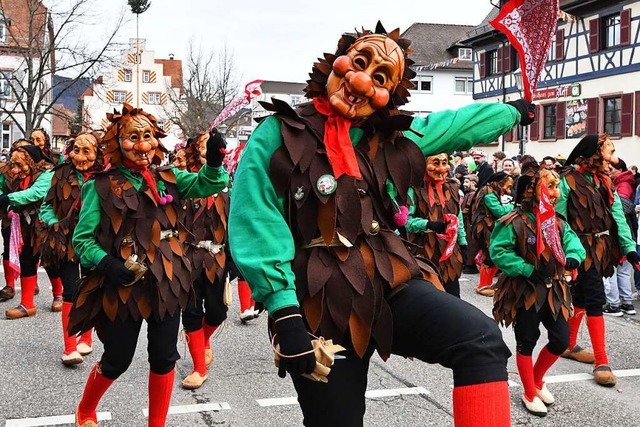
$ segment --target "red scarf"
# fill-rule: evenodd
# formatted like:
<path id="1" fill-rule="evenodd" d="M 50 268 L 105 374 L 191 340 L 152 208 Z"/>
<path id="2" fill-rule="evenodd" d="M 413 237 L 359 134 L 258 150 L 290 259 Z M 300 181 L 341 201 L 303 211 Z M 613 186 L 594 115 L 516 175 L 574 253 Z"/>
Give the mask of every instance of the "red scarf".
<path id="1" fill-rule="evenodd" d="M 609 177 L 605 173 L 597 171 L 595 172 L 583 166 L 581 166 L 576 168 L 577 171 L 582 174 L 588 172 L 592 174 L 595 185 L 597 189 L 600 185 L 604 185 L 606 188 L 610 205 L 614 204 L 614 198 L 613 191 L 611 187 L 611 181 Z"/>
<path id="2" fill-rule="evenodd" d="M 544 249 L 546 243 L 550 248 L 555 259 L 564 266 L 566 262 L 565 254 L 562 246 L 562 242 L 556 218 L 556 213 L 554 207 L 551 203 L 545 177 L 542 177 L 540 184 L 539 204 L 533 209 L 536 216 L 537 237 L 536 235 L 536 249 L 538 260 Z"/>
<path id="3" fill-rule="evenodd" d="M 428 188 L 429 205 L 432 206 L 436 205 L 435 194 L 434 196 L 433 188 L 435 187 L 441 205 L 444 206 L 446 201 L 443 194 L 443 189 L 442 189 L 444 181 L 434 181 L 429 178 L 426 181 L 428 185 L 427 190 Z"/>
<path id="4" fill-rule="evenodd" d="M 355 155 L 355 151 L 350 139 L 349 132 L 352 122 L 348 119 L 338 114 L 333 111 L 327 98 L 323 96 L 314 98 L 313 100 L 316 110 L 321 114 L 327 117 L 325 124 L 324 135 L 324 142 L 328 158 L 333 170 L 336 179 L 345 174 L 361 180 L 361 176 Z"/>
<path id="5" fill-rule="evenodd" d="M 19 188 L 22 190 L 27 190 L 25 189 L 29 188 L 31 181 L 31 175 L 27 175 L 24 179 L 21 180 L 19 184 Z"/>
<path id="6" fill-rule="evenodd" d="M 167 202 L 171 202 L 173 199 L 171 196 L 163 197 L 160 195 L 157 189 L 157 185 L 154 177 L 150 170 L 146 167 L 141 167 L 136 165 L 128 159 L 123 159 L 123 165 L 135 172 L 139 173 L 147 184 L 153 195 L 157 203 L 164 206 Z M 171 197 L 171 201 L 167 199 Z"/>

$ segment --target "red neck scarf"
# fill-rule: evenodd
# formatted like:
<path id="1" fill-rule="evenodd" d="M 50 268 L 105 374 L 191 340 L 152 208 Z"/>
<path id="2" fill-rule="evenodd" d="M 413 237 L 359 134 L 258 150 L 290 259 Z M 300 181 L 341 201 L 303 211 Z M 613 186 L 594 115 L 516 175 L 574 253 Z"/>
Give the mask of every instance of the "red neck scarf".
<path id="1" fill-rule="evenodd" d="M 430 179 L 426 181 L 428 185 L 428 189 L 429 205 L 432 206 L 436 205 L 435 195 L 433 190 L 434 186 L 438 195 L 439 200 L 440 204 L 444 206 L 446 201 L 444 197 L 443 190 L 443 185 L 444 181 L 434 181 Z"/>
<path id="2" fill-rule="evenodd" d="M 28 189 L 31 182 L 31 175 L 27 175 L 24 179 L 21 180 L 19 184 L 19 188 L 22 190 Z"/>
<path id="3" fill-rule="evenodd" d="M 611 181 L 609 177 L 604 173 L 597 170 L 595 172 L 588 168 L 583 166 L 581 166 L 575 169 L 582 174 L 588 172 L 592 174 L 595 186 L 598 187 L 601 185 L 605 185 L 608 195 L 609 203 L 612 205 L 614 201 L 613 191 L 611 187 Z"/>
<path id="4" fill-rule="evenodd" d="M 152 174 L 148 167 L 141 167 L 136 165 L 128 159 L 123 159 L 122 161 L 123 165 L 135 172 L 139 173 L 147 184 L 153 195 L 157 203 L 161 205 L 165 205 L 169 200 L 165 197 L 160 196 L 155 179 Z"/>
<path id="5" fill-rule="evenodd" d="M 328 118 L 325 123 L 324 136 L 324 142 L 328 158 L 333 170 L 336 179 L 345 174 L 361 180 L 361 175 L 358 166 L 354 148 L 349 137 L 349 131 L 352 121 L 342 116 L 337 114 L 333 111 L 327 98 L 325 96 L 313 98 L 314 105 L 317 111 Z"/>
<path id="6" fill-rule="evenodd" d="M 564 266 L 566 259 L 562 244 L 562 238 L 559 232 L 559 228 L 554 207 L 550 200 L 550 197 L 546 183 L 546 179 L 542 176 L 540 184 L 540 188 L 539 201 L 533 210 L 536 217 L 536 251 L 538 259 L 544 250 L 546 243 L 549 247 L 555 259 Z"/>

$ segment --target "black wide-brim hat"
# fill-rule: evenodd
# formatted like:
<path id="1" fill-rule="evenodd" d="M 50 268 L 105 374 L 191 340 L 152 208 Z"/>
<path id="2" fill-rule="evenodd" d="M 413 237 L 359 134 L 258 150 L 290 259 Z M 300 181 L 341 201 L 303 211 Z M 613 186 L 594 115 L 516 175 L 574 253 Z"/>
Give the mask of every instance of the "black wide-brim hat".
<path id="1" fill-rule="evenodd" d="M 27 152 L 27 153 L 36 164 L 43 160 L 43 159 L 52 164 L 54 163 L 49 157 L 45 155 L 39 147 L 34 145 L 25 145 L 18 148 L 21 149 Z"/>
<path id="2" fill-rule="evenodd" d="M 506 177 L 510 175 L 503 171 L 499 171 L 492 174 L 486 178 L 483 182 L 479 184 L 478 188 L 480 188 L 488 184 L 495 182 L 499 182 L 506 178 Z"/>
<path id="3" fill-rule="evenodd" d="M 594 155 L 598 150 L 598 135 L 594 134 L 590 134 L 582 138 L 579 142 L 574 148 L 567 158 L 564 164 L 567 165 L 573 165 L 578 158 L 582 157 L 586 159 Z"/>

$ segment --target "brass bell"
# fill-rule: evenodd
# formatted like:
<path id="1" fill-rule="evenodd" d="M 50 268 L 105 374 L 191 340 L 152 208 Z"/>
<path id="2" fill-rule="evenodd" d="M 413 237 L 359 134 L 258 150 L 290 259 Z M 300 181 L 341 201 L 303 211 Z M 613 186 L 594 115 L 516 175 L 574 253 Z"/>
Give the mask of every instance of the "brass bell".
<path id="1" fill-rule="evenodd" d="M 380 229 L 380 225 L 376 220 L 372 220 L 370 228 L 370 234 L 375 235 L 379 233 Z"/>

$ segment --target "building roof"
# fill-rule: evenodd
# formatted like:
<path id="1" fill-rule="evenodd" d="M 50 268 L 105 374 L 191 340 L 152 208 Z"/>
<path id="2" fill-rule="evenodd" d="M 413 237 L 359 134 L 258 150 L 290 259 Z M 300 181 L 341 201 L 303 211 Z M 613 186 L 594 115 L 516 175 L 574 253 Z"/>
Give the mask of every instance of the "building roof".
<path id="1" fill-rule="evenodd" d="M 53 129 L 52 132 L 53 136 L 69 136 L 70 134 L 69 124 L 73 117 L 74 112 L 68 109 L 62 104 L 57 103 L 52 106 L 53 113 L 52 120 Z"/>
<path id="2" fill-rule="evenodd" d="M 418 65 L 427 65 L 437 63 L 457 57 L 458 53 L 456 47 L 462 47 L 461 41 L 467 37 L 467 33 L 475 27 L 467 25 L 440 24 L 428 23 L 414 23 L 408 29 L 403 32 L 402 37 L 412 41 L 411 48 L 415 50 L 409 57 Z M 461 61 L 454 64 L 440 68 L 465 69 L 472 69 L 472 61 Z"/>
<path id="3" fill-rule="evenodd" d="M 303 89 L 306 87 L 306 83 L 287 82 L 277 81 L 273 81 L 265 80 L 261 85 L 262 92 L 265 93 L 297 94 L 304 95 Z"/>
<path id="4" fill-rule="evenodd" d="M 154 62 L 163 65 L 163 75 L 171 77 L 171 87 L 178 89 L 182 88 L 183 80 L 182 61 L 174 59 L 155 59 Z"/>

